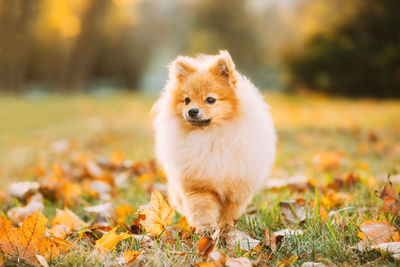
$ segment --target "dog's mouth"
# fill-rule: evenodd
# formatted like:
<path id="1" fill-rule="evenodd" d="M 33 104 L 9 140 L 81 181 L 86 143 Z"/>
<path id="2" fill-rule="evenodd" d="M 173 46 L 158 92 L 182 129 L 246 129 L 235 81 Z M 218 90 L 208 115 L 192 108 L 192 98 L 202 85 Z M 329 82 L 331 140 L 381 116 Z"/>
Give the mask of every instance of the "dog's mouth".
<path id="1" fill-rule="evenodd" d="M 209 125 L 211 121 L 211 119 L 206 119 L 208 120 L 188 120 L 189 123 L 194 126 L 203 127 Z"/>

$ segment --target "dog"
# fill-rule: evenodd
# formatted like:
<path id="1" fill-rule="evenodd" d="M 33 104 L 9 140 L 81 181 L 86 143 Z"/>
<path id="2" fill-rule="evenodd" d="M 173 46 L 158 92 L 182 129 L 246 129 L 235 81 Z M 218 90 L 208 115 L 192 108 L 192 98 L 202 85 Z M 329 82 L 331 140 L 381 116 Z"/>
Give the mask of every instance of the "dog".
<path id="1" fill-rule="evenodd" d="M 153 126 L 155 133 L 155 150 L 157 159 L 167 175 L 169 201 L 183 215 L 187 218 L 188 223 L 196 229 L 196 233 L 210 232 L 235 223 L 244 212 L 255 192 L 261 188 L 268 177 L 275 159 L 275 150 L 276 136 L 269 109 L 258 89 L 245 77 L 236 71 L 234 63 L 228 51 L 220 51 L 218 55 L 201 55 L 194 57 L 178 56 L 169 66 L 169 78 L 158 100 L 151 109 L 154 116 Z"/>

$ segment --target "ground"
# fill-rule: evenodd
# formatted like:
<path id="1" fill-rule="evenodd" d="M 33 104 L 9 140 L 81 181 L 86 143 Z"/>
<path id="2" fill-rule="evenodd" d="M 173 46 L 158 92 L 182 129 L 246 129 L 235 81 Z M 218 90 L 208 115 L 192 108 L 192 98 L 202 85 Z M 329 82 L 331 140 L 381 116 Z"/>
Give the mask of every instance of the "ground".
<path id="1" fill-rule="evenodd" d="M 264 98 L 270 105 L 279 138 L 276 163 L 270 177 L 285 180 L 296 175 L 306 177 L 306 184 L 297 184 L 280 187 L 271 184 L 257 194 L 237 225 L 238 229 L 261 241 L 258 251 L 248 251 L 218 243 L 218 249 L 231 257 L 249 257 L 253 264 L 286 265 L 292 263 L 300 266 L 304 261 L 321 262 L 327 265 L 396 265 L 400 263 L 388 254 L 376 250 L 360 251 L 351 248 L 360 241 L 360 225 L 364 220 L 388 221 L 397 229 L 400 225 L 397 214 L 381 212 L 383 203 L 376 193 L 386 182 L 389 173 L 395 177 L 400 171 L 400 101 L 353 100 L 306 94 L 294 95 L 267 93 Z M 93 94 L 89 95 L 27 95 L 23 97 L 0 96 L 0 119 L 1 123 L 0 140 L 0 210 L 4 218 L 11 208 L 24 205 L 23 201 L 8 196 L 7 188 L 9 184 L 19 181 L 41 181 L 39 166 L 46 174 L 55 172 L 55 165 L 74 161 L 78 154 L 94 160 L 102 157 L 106 159 L 121 158 L 135 160 L 145 165 L 154 157 L 150 110 L 156 96 L 133 93 Z M 167 266 L 198 263 L 204 259 L 198 258 L 195 245 L 199 237 L 193 235 L 190 242 L 183 240 L 177 235 L 173 242 L 161 234 L 148 249 L 139 241 L 132 238 L 121 241 L 115 249 L 108 253 L 98 253 L 90 242 L 76 241 L 78 233 L 72 233 L 67 237 L 77 248 L 55 259 L 50 263 L 71 266 L 99 265 L 116 265 L 121 254 L 127 250 L 143 251 L 136 263 Z M 124 187 L 113 188 L 112 205 L 116 208 L 123 204 L 131 206 L 134 212 L 126 220 L 127 225 L 133 223 L 137 216 L 136 209 L 150 201 L 150 191 L 157 189 L 163 192 L 165 182 L 159 169 L 150 179 L 146 174 L 132 176 Z M 83 190 L 77 203 L 66 203 L 62 197 L 53 199 L 45 197 L 43 214 L 49 219 L 48 226 L 56 213 L 56 208 L 68 207 L 87 223 L 95 224 L 95 217 L 83 208 L 105 202 L 99 196 Z M 290 200 L 296 200 L 308 209 L 306 219 L 296 224 L 287 220 L 278 203 Z M 275 250 L 265 244 L 265 228 L 272 232 L 288 228 L 303 231 L 302 235 L 285 237 Z M 173 219 L 173 226 L 181 217 L 178 213 Z M 6 264 L 16 264 L 10 258 Z M 119 231 L 127 231 L 120 226 Z"/>

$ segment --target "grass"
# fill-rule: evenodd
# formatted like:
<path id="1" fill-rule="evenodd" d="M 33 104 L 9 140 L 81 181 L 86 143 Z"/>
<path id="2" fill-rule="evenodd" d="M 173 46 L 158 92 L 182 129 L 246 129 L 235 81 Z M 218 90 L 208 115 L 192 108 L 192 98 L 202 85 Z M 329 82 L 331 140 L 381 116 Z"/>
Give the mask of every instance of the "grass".
<path id="1" fill-rule="evenodd" d="M 318 190 L 295 190 L 287 187 L 278 189 L 263 189 L 255 196 L 246 213 L 236 226 L 258 240 L 263 240 L 265 228 L 275 231 L 287 228 L 304 230 L 304 234 L 296 237 L 285 238 L 278 251 L 270 252 L 267 247 L 262 248 L 263 255 L 270 255 L 261 259 L 249 257 L 260 264 L 275 265 L 282 260 L 299 257 L 293 264 L 298 266 L 307 261 L 322 262 L 329 265 L 375 266 L 379 265 L 398 266 L 400 263 L 389 256 L 376 251 L 360 252 L 349 248 L 358 242 L 359 224 L 365 219 L 381 219 L 385 216 L 378 212 L 383 202 L 376 197 L 375 191 L 382 185 L 388 173 L 400 173 L 400 101 L 390 101 L 334 99 L 322 96 L 308 95 L 267 94 L 265 98 L 270 105 L 279 138 L 277 160 L 271 176 L 285 178 L 300 172 L 316 182 Z M 116 151 L 121 152 L 128 158 L 143 161 L 153 159 L 153 142 L 149 110 L 156 97 L 142 94 L 124 93 L 106 95 L 50 95 L 35 99 L 0 96 L 0 190 L 5 192 L 7 184 L 16 180 L 37 179 L 31 170 L 38 160 L 45 159 L 50 162 L 62 162 L 68 160 L 68 156 L 52 153 L 57 141 L 68 140 L 74 150 L 86 153 L 94 157 L 103 156 L 109 157 Z M 80 244 L 79 248 L 56 260 L 52 264 L 64 266 L 103 266 L 116 265 L 118 256 L 127 249 L 145 249 L 140 264 L 172 266 L 178 266 L 198 262 L 194 242 L 189 244 L 177 239 L 171 243 L 160 237 L 151 248 L 142 248 L 140 243 L 131 239 L 121 242 L 114 253 L 105 256 L 94 252 L 91 244 Z M 310 215 L 303 224 L 291 224 L 285 221 L 278 207 L 280 201 L 303 198 L 307 201 L 321 201 L 328 190 L 326 186 L 336 177 L 353 171 L 362 181 L 353 187 L 344 187 L 339 190 L 350 197 L 328 208 L 328 212 L 341 210 L 324 221 L 317 215 Z M 149 201 L 149 195 L 141 183 L 135 180 L 112 200 L 114 204 L 128 203 L 135 208 Z M 56 207 L 61 208 L 63 204 L 46 200 L 44 213 L 49 219 L 54 216 Z M 233 257 L 243 256 L 244 251 L 226 248 L 222 245 L 220 249 Z M 86 221 L 94 220 L 84 211 L 82 205 L 73 210 Z M 3 213 L 16 204 L 0 200 Z M 101 201 L 88 198 L 82 202 L 88 205 L 97 204 Z M 400 223 L 397 217 L 386 216 L 398 228 Z M 185 251 L 187 256 L 174 255 L 168 251 Z"/>

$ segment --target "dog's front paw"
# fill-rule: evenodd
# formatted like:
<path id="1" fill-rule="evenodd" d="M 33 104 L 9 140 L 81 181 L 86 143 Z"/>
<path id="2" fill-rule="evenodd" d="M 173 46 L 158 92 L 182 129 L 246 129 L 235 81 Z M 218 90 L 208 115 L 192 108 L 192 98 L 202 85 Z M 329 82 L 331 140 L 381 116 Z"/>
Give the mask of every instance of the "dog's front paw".
<path id="1" fill-rule="evenodd" d="M 215 232 L 216 228 L 211 225 L 198 225 L 196 226 L 195 227 L 195 232 L 197 235 L 204 236 L 209 236 Z"/>

